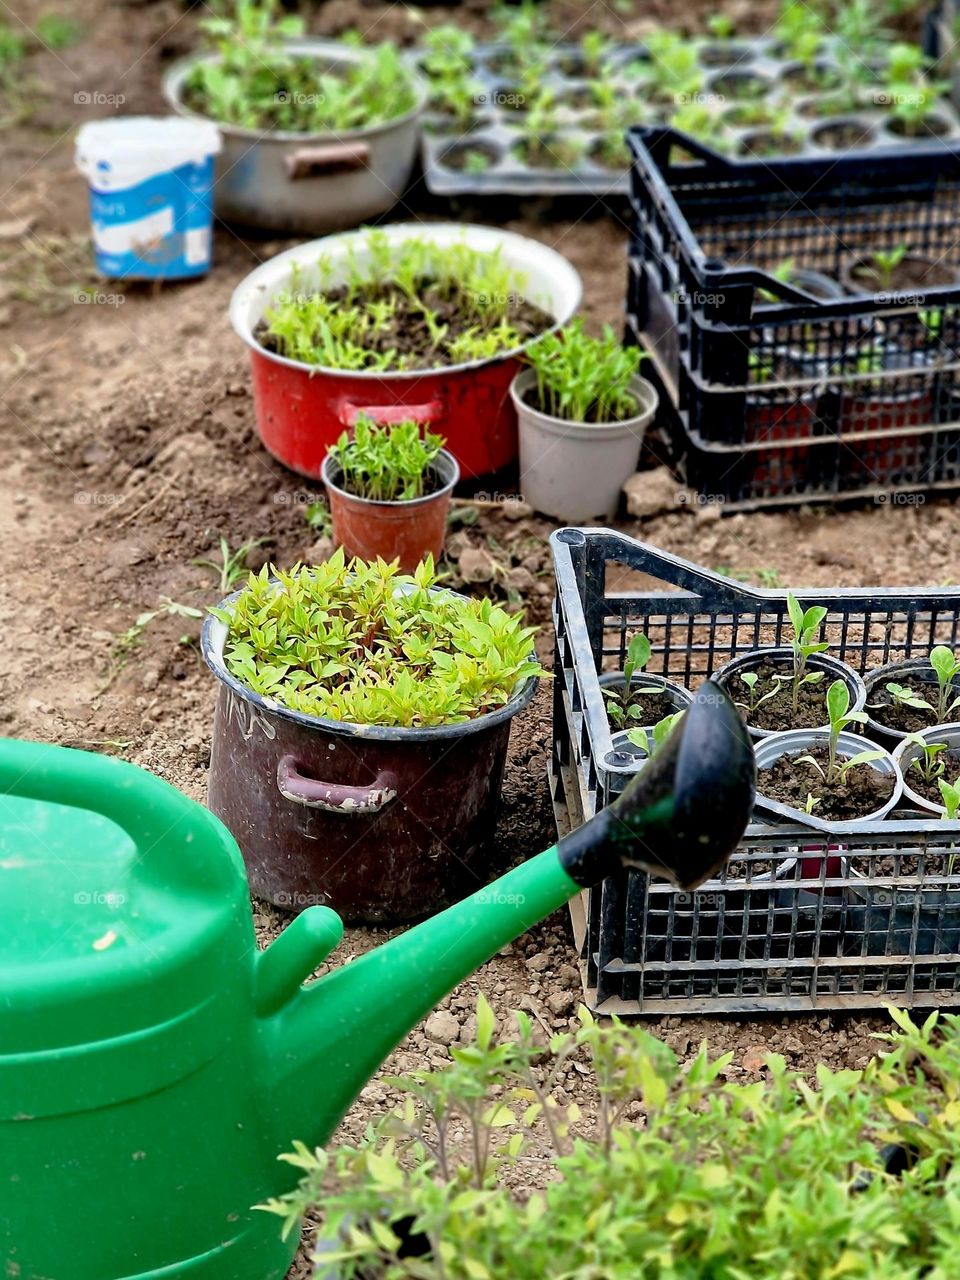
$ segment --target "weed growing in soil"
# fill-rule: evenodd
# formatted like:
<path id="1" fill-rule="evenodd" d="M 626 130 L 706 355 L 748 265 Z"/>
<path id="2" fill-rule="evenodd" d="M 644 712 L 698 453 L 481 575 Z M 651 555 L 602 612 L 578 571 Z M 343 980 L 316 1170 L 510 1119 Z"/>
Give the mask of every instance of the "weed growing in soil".
<path id="1" fill-rule="evenodd" d="M 397 1093 L 396 1107 L 356 1144 L 312 1151 L 300 1142 L 286 1158 L 301 1180 L 293 1191 L 260 1207 L 279 1217 L 287 1234 L 299 1229 L 304 1216 L 320 1220 L 318 1260 L 346 1280 L 375 1276 L 390 1280 L 538 1280 L 561 1271 L 566 1280 L 767 1277 L 947 1277 L 955 1274 L 960 1090 L 960 1018 L 934 1011 L 922 1024 L 896 1009 L 884 1053 L 859 1070 L 816 1068 L 816 1082 L 788 1069 L 784 1056 L 768 1054 L 763 1079 L 743 1083 L 725 1078 L 734 1054 L 712 1057 L 705 1043 L 688 1064 L 642 1026 L 599 1024 L 582 1008 L 578 1030 L 537 1043 L 530 1017 L 518 1013 L 512 1037 L 498 1041 L 486 1002 L 478 1004 L 475 1043 L 451 1048 L 451 1065 L 387 1082 Z M 563 1074 L 575 1067 L 596 1081 L 597 1113 L 589 1116 L 559 1093 Z M 890 1147 L 910 1154 L 899 1177 L 884 1165 Z"/>
<path id="2" fill-rule="evenodd" d="M 265 312 L 258 336 L 265 346 L 288 358 L 336 369 L 378 371 L 426 368 L 484 358 L 519 347 L 550 325 L 552 318 L 525 297 L 526 277 L 505 263 L 499 250 L 484 253 L 463 242 L 443 247 L 415 237 L 392 245 L 382 231 L 371 231 L 364 241 L 362 254 L 353 249 L 346 263 L 346 283 L 304 292 L 299 269 L 292 270 L 289 286 Z M 319 266 L 321 283 L 331 280 L 334 264 L 322 257 Z"/>
<path id="3" fill-rule="evenodd" d="M 344 432 L 329 452 L 341 468 L 339 486 L 355 496 L 378 502 L 400 502 L 414 500 L 424 495 L 431 468 L 445 443 L 444 437 L 427 432 L 422 435 L 420 425 L 412 420 L 380 428 L 362 415 L 357 418 L 353 433 Z"/>
<path id="4" fill-rule="evenodd" d="M 465 722 L 506 703 L 529 677 L 544 674 L 534 655 L 532 628 L 524 628 L 520 614 L 510 615 L 489 600 L 466 599 L 436 588 L 437 575 L 430 557 L 410 576 L 399 575 L 396 564 L 349 562 L 340 549 L 324 564 L 276 572 L 272 581 L 267 567 L 252 575 L 232 608 L 211 610 L 229 629 L 224 653 L 227 669 L 250 690 L 294 711 L 354 724 L 421 726 Z"/>
<path id="5" fill-rule="evenodd" d="M 868 750 L 857 753 L 845 760 L 838 756 L 838 740 L 840 733 L 852 723 L 864 723 L 867 718 L 866 713 L 859 711 L 849 711 L 850 697 L 846 683 L 839 679 L 831 684 L 826 696 L 826 707 L 829 718 L 828 763 L 825 771 L 812 755 L 799 756 L 798 760 L 812 765 L 822 775 L 827 786 L 846 786 L 848 772 L 852 769 L 883 758 L 885 753 L 878 750 Z"/>
<path id="6" fill-rule="evenodd" d="M 582 320 L 577 318 L 560 332 L 545 335 L 527 350 L 527 358 L 536 373 L 536 408 L 550 416 L 568 421 L 591 423 L 614 422 L 635 416 L 638 409 L 637 399 L 629 388 L 646 354 L 637 347 L 623 347 L 610 326 L 605 326 L 602 338 L 592 338 L 584 333 Z"/>
<path id="7" fill-rule="evenodd" d="M 194 566 L 211 569 L 218 577 L 218 588 L 221 595 L 227 594 L 248 573 L 247 558 L 252 551 L 265 544 L 266 538 L 252 538 L 231 552 L 227 538 L 220 536 L 219 541 L 220 561 L 210 558 L 197 558 L 192 561 Z"/>
<path id="8" fill-rule="evenodd" d="M 184 101 L 189 108 L 220 122 L 252 130 L 273 129 L 314 134 L 369 127 L 404 115 L 416 105 L 417 95 L 411 75 L 396 49 L 387 43 L 371 49 L 356 63 L 325 62 L 319 57 L 293 54 L 284 43 L 304 35 L 306 25 L 298 15 L 281 15 L 278 0 L 236 0 L 233 16 L 215 15 L 201 20 L 200 27 L 217 59 L 199 63 L 190 73 L 184 85 Z"/>

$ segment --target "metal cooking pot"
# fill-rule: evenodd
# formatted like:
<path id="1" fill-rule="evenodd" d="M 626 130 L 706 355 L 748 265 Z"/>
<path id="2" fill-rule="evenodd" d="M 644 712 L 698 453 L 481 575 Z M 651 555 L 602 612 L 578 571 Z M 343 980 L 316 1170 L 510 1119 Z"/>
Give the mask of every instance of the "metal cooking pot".
<path id="1" fill-rule="evenodd" d="M 419 140 L 419 121 L 428 95 L 424 82 L 410 70 L 417 101 L 409 113 L 373 127 L 340 133 L 310 134 L 246 129 L 217 121 L 223 140 L 214 190 L 216 215 L 228 222 L 293 233 L 320 233 L 356 226 L 390 210 L 406 188 L 416 157 Z M 312 56 L 331 69 L 361 62 L 367 52 L 336 41 L 308 38 L 284 41 L 284 50 L 297 56 Z M 163 79 L 165 101 L 180 115 L 196 116 L 181 100 L 185 81 L 197 64 L 219 61 L 218 54 L 202 54 L 178 61 Z"/>

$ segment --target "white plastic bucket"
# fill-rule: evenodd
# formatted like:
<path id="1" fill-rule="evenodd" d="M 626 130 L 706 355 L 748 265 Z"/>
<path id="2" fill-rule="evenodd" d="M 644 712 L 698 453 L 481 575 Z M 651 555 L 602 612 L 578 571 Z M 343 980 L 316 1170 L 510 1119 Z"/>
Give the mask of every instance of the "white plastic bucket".
<path id="1" fill-rule="evenodd" d="M 94 253 L 97 270 L 111 278 L 176 279 L 204 275 L 210 268 L 212 252 L 212 197 L 214 158 L 221 146 L 219 131 L 213 122 L 181 118 L 124 117 L 87 123 L 81 128 L 76 138 L 75 163 L 89 182 Z"/>
<path id="2" fill-rule="evenodd" d="M 629 387 L 641 411 L 633 418 L 605 424 L 577 423 L 542 414 L 527 403 L 524 396 L 536 386 L 536 371 L 528 369 L 514 379 L 510 391 L 518 414 L 520 462 L 520 489 L 522 498 L 540 512 L 569 524 L 583 523 L 597 517 L 612 518 L 616 513 L 623 484 L 635 472 L 645 431 L 656 412 L 658 399 L 654 386 L 639 376 L 632 380 Z"/>

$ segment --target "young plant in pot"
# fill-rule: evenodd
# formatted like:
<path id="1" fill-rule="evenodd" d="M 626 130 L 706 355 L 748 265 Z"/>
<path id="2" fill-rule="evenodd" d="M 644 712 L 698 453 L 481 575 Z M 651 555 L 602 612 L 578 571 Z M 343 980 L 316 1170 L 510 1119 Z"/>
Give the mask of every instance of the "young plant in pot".
<path id="1" fill-rule="evenodd" d="M 360 43 L 306 37 L 302 18 L 281 14 L 278 0 L 238 0 L 233 17 L 214 14 L 200 23 L 208 48 L 174 66 L 163 81 L 168 104 L 180 114 L 202 116 L 217 123 L 224 141 L 215 188 L 216 214 L 231 222 L 292 232 L 318 232 L 355 225 L 389 211 L 405 189 L 416 158 L 420 117 L 425 105 L 426 87 L 393 45 L 365 48 Z"/>
<path id="2" fill-rule="evenodd" d="M 861 724 L 867 719 L 864 712 L 851 709 L 849 690 L 843 679 L 832 682 L 825 699 L 830 728 L 819 730 L 798 730 L 772 735 L 757 744 L 758 786 L 757 808 L 788 821 L 796 821 L 830 831 L 856 830 L 859 823 L 880 820 L 894 807 L 902 795 L 903 781 L 898 764 L 887 750 L 847 730 L 851 724 Z"/>
<path id="3" fill-rule="evenodd" d="M 628 645 L 622 672 L 609 672 L 600 676 L 599 681 L 605 700 L 608 719 L 612 729 L 622 731 L 630 729 L 651 730 L 671 715 L 685 710 L 693 700 L 693 695 L 686 689 L 662 676 L 644 671 L 652 655 L 652 644 L 644 633 L 636 633 Z"/>
<path id="4" fill-rule="evenodd" d="M 847 689 L 849 703 L 857 713 L 863 706 L 867 694 L 859 674 L 826 653 L 829 643 L 819 639 L 822 624 L 828 612 L 823 606 L 804 608 L 792 593 L 787 593 L 787 609 L 793 634 L 789 645 L 753 650 L 736 658 L 721 669 L 714 678 L 733 698 L 747 724 L 752 737 L 761 738 L 789 729 L 816 729 L 825 727 L 829 721 L 822 685 L 827 675 L 840 680 Z"/>
<path id="5" fill-rule="evenodd" d="M 417 422 L 403 421 L 391 426 L 377 427 L 361 414 L 352 433 L 344 432 L 323 463 L 323 477 L 330 505 L 333 539 L 349 559 L 397 561 L 401 573 L 413 573 L 428 554 L 438 561 L 442 553 L 451 496 L 460 474 L 455 459 L 443 448 L 444 438 L 421 430 Z"/>
<path id="6" fill-rule="evenodd" d="M 905 737 L 954 720 L 960 704 L 960 664 L 951 648 L 939 645 L 932 648 L 927 658 L 914 658 L 886 665 L 867 673 L 865 683 L 867 694 L 868 728 L 871 736 L 894 747 L 900 744 Z"/>
<path id="7" fill-rule="evenodd" d="M 949 816 L 953 796 L 960 782 L 960 724 L 940 724 L 922 732 L 908 733 L 894 752 L 904 778 L 904 793 L 907 800 L 921 810 Z"/>
<path id="8" fill-rule="evenodd" d="M 643 436 L 656 411 L 658 400 L 654 387 L 637 373 L 645 354 L 638 348 L 622 346 L 608 325 L 600 339 L 586 335 L 578 319 L 558 333 L 547 335 L 527 349 L 527 361 L 532 367 L 517 375 L 510 389 L 519 420 L 521 492 L 534 508 L 572 525 L 597 517 L 614 517 L 623 484 L 636 469 Z"/>
<path id="9" fill-rule="evenodd" d="M 561 255 L 539 243 L 500 229 L 454 224 L 393 224 L 385 228 L 348 233 L 299 246 L 263 263 L 238 286 L 230 305 L 235 332 L 250 346 L 257 426 L 265 447 L 292 470 L 319 479 L 326 451 L 361 414 L 379 424 L 411 419 L 444 436 L 465 477 L 482 477 L 513 464 L 517 455 L 516 413 L 508 392 L 526 347 L 542 334 L 570 319 L 581 299 L 580 277 Z"/>
<path id="10" fill-rule="evenodd" d="M 930 289 L 946 287 L 956 284 L 960 276 L 951 262 L 939 258 L 912 253 L 906 244 L 900 243 L 885 250 L 879 249 L 859 256 L 849 262 L 843 270 L 841 278 L 846 288 L 852 293 L 866 295 L 881 293 L 917 294 Z"/>
<path id="11" fill-rule="evenodd" d="M 295 910 L 312 903 L 329 904 L 349 920 L 400 920 L 423 916 L 485 884 L 489 874 L 485 851 L 494 828 L 511 720 L 531 699 L 541 669 L 535 657 L 532 629 L 488 600 L 469 599 L 440 588 L 430 560 L 406 577 L 393 565 L 347 561 L 339 549 L 324 565 L 254 575 L 206 619 L 202 640 L 204 658 L 220 682 L 211 756 L 209 803 L 240 843 L 254 893 Z"/>

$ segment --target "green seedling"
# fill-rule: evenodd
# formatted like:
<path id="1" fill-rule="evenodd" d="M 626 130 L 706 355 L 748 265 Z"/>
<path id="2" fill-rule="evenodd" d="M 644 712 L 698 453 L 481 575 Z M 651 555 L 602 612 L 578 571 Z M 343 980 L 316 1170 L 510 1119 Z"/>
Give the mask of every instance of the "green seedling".
<path id="1" fill-rule="evenodd" d="M 944 775 L 945 767 L 944 762 L 937 758 L 944 752 L 948 750 L 948 743 L 928 743 L 920 734 L 911 733 L 906 735 L 906 740 L 919 748 L 919 754 L 911 761 L 910 768 L 918 773 L 925 782 L 930 783 Z"/>
<path id="2" fill-rule="evenodd" d="M 332 531 L 332 522 L 329 509 L 326 503 L 320 499 L 306 504 L 304 511 L 304 519 L 309 528 L 325 535 Z"/>
<path id="3" fill-rule="evenodd" d="M 422 69 L 430 84 L 430 104 L 434 109 L 451 118 L 454 123 L 464 126 L 472 117 L 483 87 L 473 74 L 474 41 L 470 33 L 452 25 L 445 24 L 426 31 L 423 41 L 425 54 L 421 62 Z"/>
<path id="4" fill-rule="evenodd" d="M 949 87 L 949 82 L 934 82 L 924 81 L 919 83 L 892 84 L 888 92 L 892 102 L 891 114 L 901 127 L 902 133 L 909 137 L 916 137 L 928 131 L 928 122 L 936 116 L 936 110 L 943 92 Z"/>
<path id="5" fill-rule="evenodd" d="M 756 672 L 743 672 L 739 678 L 748 690 L 748 697 L 746 702 L 737 701 L 736 705 L 743 708 L 747 711 L 748 719 L 752 719 L 761 706 L 779 695 L 782 690 L 782 684 L 778 683 L 770 690 L 759 697 L 758 692 L 758 683 L 759 677 Z"/>
<path id="6" fill-rule="evenodd" d="M 868 264 L 861 268 L 861 274 L 873 278 L 879 285 L 882 290 L 890 290 L 896 269 L 904 260 L 908 252 L 908 245 L 900 244 L 887 251 L 879 250 L 873 252 Z"/>
<path id="7" fill-rule="evenodd" d="M 648 759 L 654 755 L 668 738 L 674 727 L 686 712 L 681 712 L 674 713 L 663 718 L 649 731 L 643 728 L 633 728 L 628 731 L 627 736 L 630 743 L 640 749 L 644 755 Z"/>
<path id="8" fill-rule="evenodd" d="M 407 114 L 416 104 L 416 93 L 411 73 L 393 44 L 371 47 L 358 62 L 341 63 L 292 54 L 284 43 L 305 33 L 303 18 L 280 12 L 279 0 L 237 0 L 231 15 L 210 15 L 199 24 L 215 59 L 196 64 L 184 84 L 184 102 L 193 110 L 223 123 L 255 130 L 277 129 L 315 134 L 369 127 Z"/>
<path id="9" fill-rule="evenodd" d="M 227 670 L 248 688 L 291 710 L 354 724 L 422 726 L 465 722 L 506 703 L 529 677 L 544 674 L 535 656 L 532 628 L 525 628 L 521 613 L 510 614 L 487 599 L 468 598 L 436 589 L 438 578 L 430 557 L 411 576 L 400 575 L 396 564 L 347 562 L 339 548 L 328 561 L 316 566 L 274 571 L 275 581 L 268 566 L 250 577 L 231 608 L 210 610 L 229 628 L 224 653 Z"/>
<path id="10" fill-rule="evenodd" d="M 423 497 L 430 470 L 445 443 L 443 437 L 427 432 L 422 435 L 420 425 L 412 420 L 388 426 L 378 426 L 362 415 L 357 420 L 352 433 L 344 432 L 329 452 L 341 469 L 340 486 L 355 496 L 378 502 L 403 502 Z"/>
<path id="11" fill-rule="evenodd" d="M 666 29 L 656 29 L 647 36 L 645 42 L 649 60 L 638 65 L 643 78 L 649 85 L 652 97 L 662 102 L 683 103 L 697 97 L 705 86 L 705 76 L 696 47 L 687 37 Z"/>
<path id="12" fill-rule="evenodd" d="M 952 714 L 960 704 L 960 693 L 953 681 L 960 673 L 960 663 L 952 650 L 945 646 L 936 646 L 930 651 L 928 660 L 937 678 L 937 693 L 935 702 L 931 702 L 909 687 L 893 682 L 888 683 L 885 687 L 895 705 L 917 710 L 925 710 L 932 713 L 936 724 L 948 723 Z"/>
<path id="13" fill-rule="evenodd" d="M 846 682 L 838 679 L 827 689 L 826 706 L 829 719 L 828 764 L 825 771 L 816 759 L 809 755 L 799 756 L 798 760 L 812 765 L 822 776 L 827 786 L 845 786 L 848 772 L 852 769 L 885 757 L 885 752 L 878 750 L 867 750 L 842 760 L 838 753 L 838 741 L 840 733 L 850 724 L 866 722 L 867 717 L 864 712 L 849 711 L 850 697 Z"/>
<path id="14" fill-rule="evenodd" d="M 717 12 L 708 16 L 706 22 L 707 29 L 712 37 L 719 40 L 727 40 L 735 36 L 735 22 L 728 14 Z"/>
<path id="15" fill-rule="evenodd" d="M 944 804 L 945 811 L 943 815 L 944 820 L 953 821 L 957 820 L 960 809 L 960 780 L 952 783 L 941 777 L 938 781 L 939 790 Z M 947 874 L 952 874 L 956 854 L 952 854 L 948 862 Z"/>
<path id="16" fill-rule="evenodd" d="M 717 151 L 724 152 L 730 150 L 731 140 L 722 115 L 707 104 L 695 100 L 683 102 L 674 112 L 671 119 L 672 126 L 680 132 L 685 133 Z"/>
<path id="17" fill-rule="evenodd" d="M 795 717 L 799 709 L 799 697 L 802 686 L 820 683 L 824 677 L 823 671 L 807 671 L 808 658 L 828 650 L 828 643 L 815 639 L 828 612 L 823 606 L 813 606 L 805 611 L 791 592 L 787 594 L 787 606 L 793 632 L 790 642 L 793 666 L 791 676 L 779 678 L 788 681 L 791 687 L 791 710 Z"/>
<path id="18" fill-rule="evenodd" d="M 809 815 L 813 812 L 814 808 L 821 803 L 821 799 L 808 792 L 804 806 L 804 812 Z"/>
<path id="19" fill-rule="evenodd" d="M 266 539 L 262 538 L 251 539 L 232 551 L 225 537 L 221 536 L 219 540 L 220 561 L 210 558 L 196 558 L 192 562 L 195 566 L 212 570 L 218 576 L 218 589 L 221 596 L 229 593 L 238 582 L 248 573 L 247 558 L 252 551 L 265 544 Z"/>
<path id="20" fill-rule="evenodd" d="M 157 608 L 141 613 L 130 627 L 116 637 L 113 650 L 114 668 L 107 683 L 111 684 L 117 673 L 125 664 L 128 657 L 142 642 L 145 631 L 158 618 L 170 616 L 193 620 L 203 618 L 202 610 L 173 600 L 168 597 L 162 597 Z M 181 636 L 181 642 L 188 638 Z"/>
<path id="21" fill-rule="evenodd" d="M 286 358 L 337 369 L 380 372 L 434 367 L 471 358 L 484 358 L 520 347 L 527 339 L 511 320 L 526 295 L 527 277 L 506 264 L 500 251 L 479 251 L 462 242 L 442 247 L 414 237 L 391 246 L 382 231 L 371 231 L 359 247 L 346 256 L 346 282 L 330 295 L 322 289 L 307 292 L 301 286 L 301 272 L 292 270 L 288 286 L 264 313 L 265 339 Z M 423 323 L 430 338 L 419 352 L 400 353 L 396 345 L 402 332 Z M 437 320 L 439 308 L 465 322 L 466 331 L 454 336 Z M 325 258 L 319 262 L 321 283 L 332 278 L 333 265 Z"/>
<path id="22" fill-rule="evenodd" d="M 645 716 L 643 697 L 650 694 L 658 694 L 664 691 L 656 684 L 633 686 L 633 677 L 645 669 L 652 655 L 652 646 L 645 634 L 639 632 L 631 640 L 628 646 L 623 668 L 622 686 L 603 690 L 607 703 L 607 713 L 611 723 L 619 727 L 629 720 L 642 720 Z"/>
<path id="23" fill-rule="evenodd" d="M 782 7 L 774 29 L 774 36 L 783 47 L 788 57 L 808 65 L 814 61 L 822 49 L 823 43 L 829 33 L 823 20 L 813 7 L 803 0 L 790 0 Z"/>
<path id="24" fill-rule="evenodd" d="M 623 347 L 610 326 L 605 326 L 602 338 L 592 338 L 584 333 L 582 320 L 577 318 L 559 332 L 546 334 L 528 348 L 526 357 L 536 374 L 537 408 L 552 417 L 579 423 L 607 423 L 631 418 L 638 412 L 638 403 L 631 386 L 646 355 L 637 347 Z"/>

